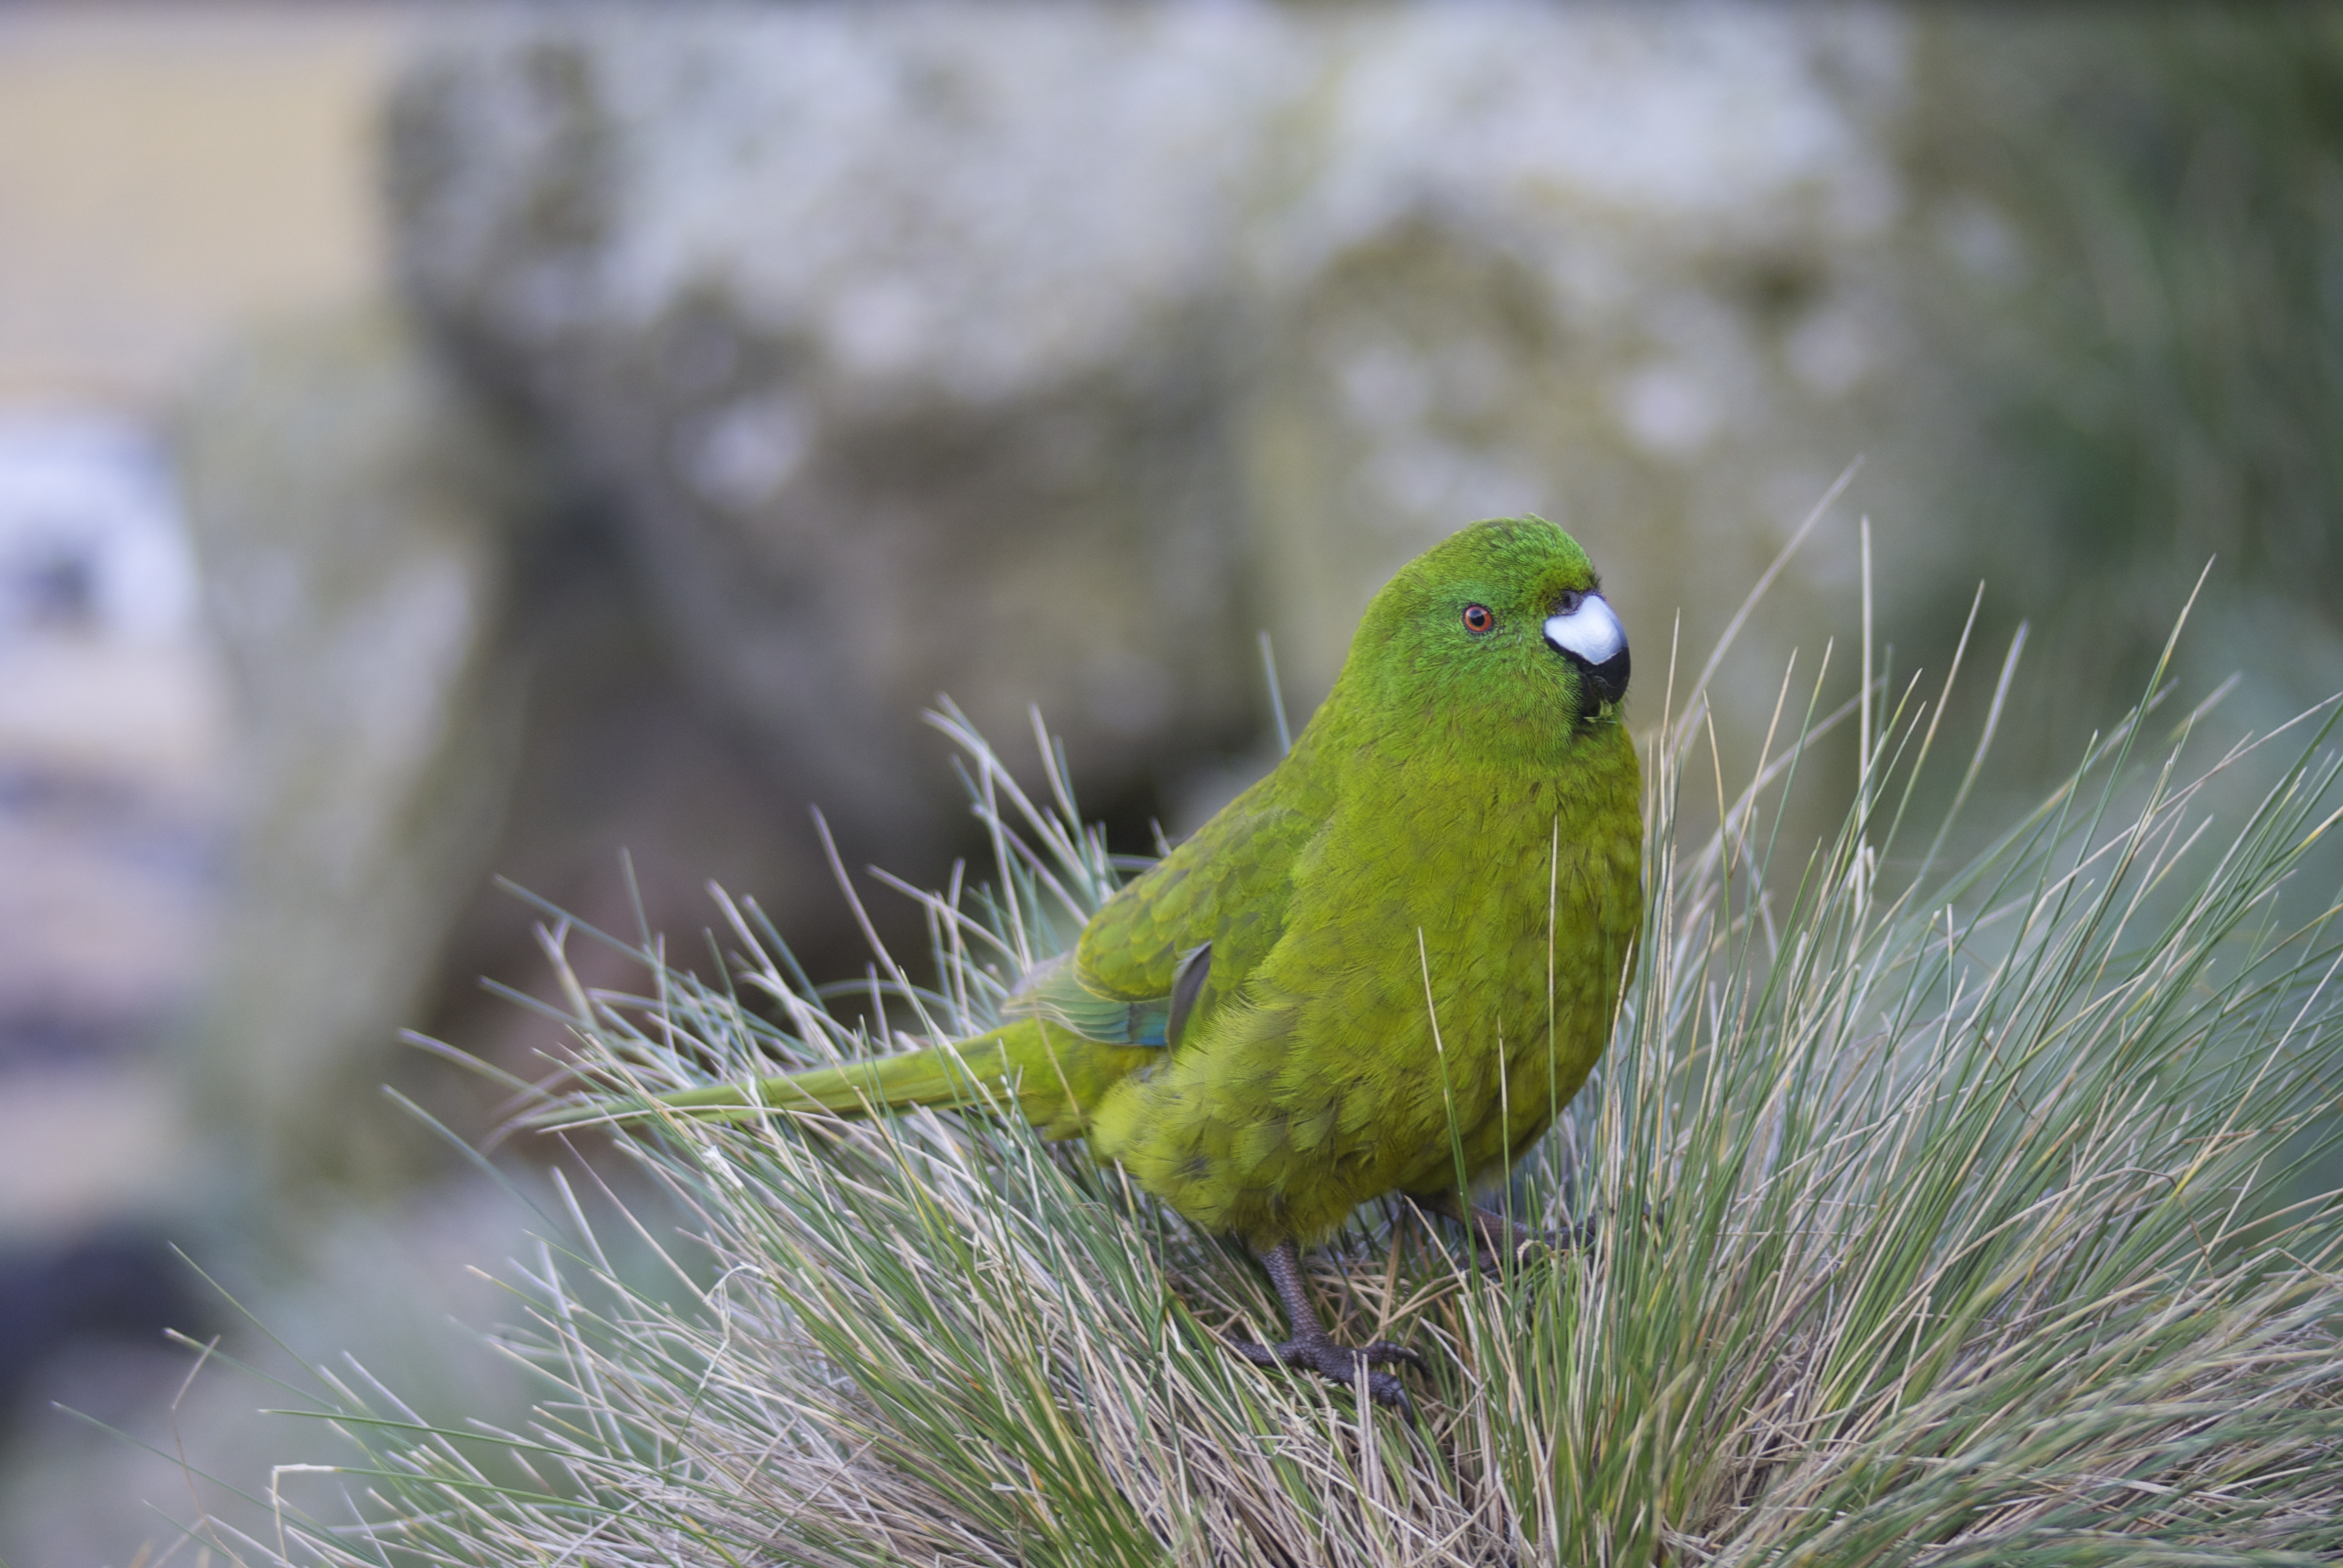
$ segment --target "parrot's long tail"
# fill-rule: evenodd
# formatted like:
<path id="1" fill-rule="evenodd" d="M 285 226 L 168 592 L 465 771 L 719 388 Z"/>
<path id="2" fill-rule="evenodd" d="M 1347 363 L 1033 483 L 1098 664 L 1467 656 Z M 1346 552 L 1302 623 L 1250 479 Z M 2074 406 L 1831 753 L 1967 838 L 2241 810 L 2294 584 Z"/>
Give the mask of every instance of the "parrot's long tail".
<path id="1" fill-rule="evenodd" d="M 1100 1097 L 1118 1080 L 1162 1054 L 1157 1048 L 1102 1045 L 1037 1019 L 1021 1019 L 966 1040 L 833 1067 L 812 1068 L 744 1084 L 716 1085 L 658 1096 L 659 1103 L 681 1111 L 718 1120 L 748 1120 L 769 1109 L 857 1116 L 893 1112 L 915 1107 L 1014 1110 L 1052 1139 L 1084 1132 Z"/>

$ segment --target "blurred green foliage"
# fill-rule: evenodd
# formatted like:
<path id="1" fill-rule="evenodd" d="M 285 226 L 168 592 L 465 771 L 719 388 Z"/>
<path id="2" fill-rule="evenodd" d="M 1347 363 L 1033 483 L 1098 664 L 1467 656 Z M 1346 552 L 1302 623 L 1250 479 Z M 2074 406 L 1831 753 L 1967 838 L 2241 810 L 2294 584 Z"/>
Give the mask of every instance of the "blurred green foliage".
<path id="1" fill-rule="evenodd" d="M 2179 592 L 2216 556 L 2211 602 L 2239 608 L 2269 645 L 2223 649 L 2217 656 L 2290 685 L 2298 701 L 2324 696 L 2343 671 L 2343 7 L 2323 6 L 2075 8 L 2030 15 L 1969 12 L 1936 20 L 1918 57 L 1933 133 L 1916 155 L 1924 179 L 1975 191 L 2008 216 L 2019 240 L 2013 307 L 1981 313 L 1975 299 L 1941 300 L 1941 338 L 1995 389 L 1979 436 L 1995 460 L 1965 467 L 1963 490 L 1944 515 L 1964 518 L 1996 615 L 2033 617 L 2066 685 L 2106 696 L 2132 689 L 2169 630 Z M 1966 609 L 1967 584 L 1931 583 L 1940 618 Z M 2295 640 L 2325 642 L 2307 662 Z"/>

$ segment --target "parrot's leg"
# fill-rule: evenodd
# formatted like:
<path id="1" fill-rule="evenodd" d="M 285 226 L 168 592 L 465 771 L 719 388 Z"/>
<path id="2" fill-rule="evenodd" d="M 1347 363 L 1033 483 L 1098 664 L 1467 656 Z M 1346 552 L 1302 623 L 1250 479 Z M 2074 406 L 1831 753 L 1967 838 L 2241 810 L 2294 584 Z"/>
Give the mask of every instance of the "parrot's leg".
<path id="1" fill-rule="evenodd" d="M 1290 1239 L 1257 1255 L 1271 1275 L 1294 1337 L 1272 1347 L 1240 1341 L 1232 1346 L 1240 1356 L 1261 1367 L 1306 1367 L 1336 1382 L 1355 1386 L 1361 1369 L 1400 1361 L 1422 1369 L 1427 1365 L 1420 1353 L 1407 1347 L 1383 1341 L 1354 1348 L 1336 1342 L 1322 1328 L 1304 1276 L 1297 1244 Z M 1413 1413 L 1412 1403 L 1401 1381 L 1391 1373 L 1369 1370 L 1366 1373 L 1367 1391 L 1375 1401 Z"/>

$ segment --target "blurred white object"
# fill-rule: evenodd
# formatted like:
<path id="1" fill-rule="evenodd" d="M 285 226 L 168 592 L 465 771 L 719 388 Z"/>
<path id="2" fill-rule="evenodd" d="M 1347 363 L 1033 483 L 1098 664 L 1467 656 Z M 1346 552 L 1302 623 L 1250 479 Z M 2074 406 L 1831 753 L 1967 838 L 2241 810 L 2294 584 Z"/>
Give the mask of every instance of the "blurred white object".
<path id="1" fill-rule="evenodd" d="M 215 855 L 226 729 L 221 680 L 199 619 L 195 567 L 160 447 L 148 427 L 108 414 L 0 412 L 0 1241 L 121 1209 L 126 1190 L 165 1191 L 167 1171 L 124 1145 L 145 1137 L 138 1115 L 101 1124 L 74 1117 L 75 1103 L 167 1104 L 172 1091 L 142 1060 L 194 987 L 216 893 Z M 78 1161 L 57 1161 L 58 1138 L 84 1151 Z"/>
<path id="2" fill-rule="evenodd" d="M 129 421 L 98 413 L 45 412 L 0 416 L 0 639 L 65 632 L 144 644 L 186 642 L 195 633 L 196 598 L 195 568 L 161 456 L 150 431 Z"/>
<path id="3" fill-rule="evenodd" d="M 100 778 L 149 798 L 206 788 L 219 753 L 224 719 L 219 678 L 199 622 L 196 570 L 163 455 L 151 430 L 133 421 L 96 412 L 0 413 L 0 774 Z"/>

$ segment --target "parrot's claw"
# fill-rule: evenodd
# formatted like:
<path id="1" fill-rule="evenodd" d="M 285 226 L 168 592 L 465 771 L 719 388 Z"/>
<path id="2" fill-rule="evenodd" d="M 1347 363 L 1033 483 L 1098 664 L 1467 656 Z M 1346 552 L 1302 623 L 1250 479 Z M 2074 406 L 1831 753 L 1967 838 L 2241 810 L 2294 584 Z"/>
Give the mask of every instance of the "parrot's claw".
<path id="1" fill-rule="evenodd" d="M 1278 1292 L 1294 1337 L 1273 1346 L 1241 1340 L 1231 1342 L 1235 1352 L 1257 1366 L 1278 1369 L 1304 1368 L 1340 1384 L 1355 1388 L 1363 1378 L 1368 1393 L 1375 1402 L 1413 1416 L 1413 1405 L 1398 1377 L 1371 1369 L 1392 1362 L 1403 1362 L 1424 1371 L 1429 1363 L 1413 1349 L 1383 1341 L 1354 1348 L 1339 1343 L 1319 1324 L 1303 1274 L 1297 1245 L 1290 1237 L 1259 1254 Z"/>
<path id="2" fill-rule="evenodd" d="M 1387 1341 L 1356 1347 L 1342 1345 L 1322 1332 L 1309 1338 L 1296 1338 L 1272 1346 L 1246 1341 L 1232 1341 L 1232 1351 L 1254 1365 L 1276 1369 L 1307 1369 L 1342 1385 L 1356 1388 L 1363 1367 L 1367 1392 L 1375 1402 L 1413 1415 L 1413 1402 L 1397 1376 L 1371 1368 L 1399 1362 L 1424 1371 L 1428 1364 L 1419 1352 Z"/>

